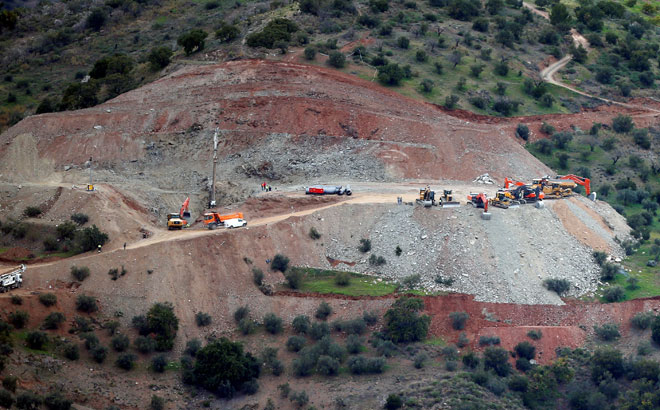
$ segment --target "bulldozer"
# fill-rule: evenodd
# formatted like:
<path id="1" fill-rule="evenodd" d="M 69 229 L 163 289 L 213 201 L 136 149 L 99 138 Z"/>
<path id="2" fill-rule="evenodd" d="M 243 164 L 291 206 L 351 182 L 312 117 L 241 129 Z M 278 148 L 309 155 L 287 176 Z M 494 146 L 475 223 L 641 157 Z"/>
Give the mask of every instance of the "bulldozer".
<path id="1" fill-rule="evenodd" d="M 435 198 L 435 191 L 432 191 L 428 185 L 426 188 L 419 188 L 419 198 L 415 201 L 419 204 L 425 207 L 429 207 L 437 205 Z"/>
<path id="2" fill-rule="evenodd" d="M 453 198 L 452 190 L 445 190 L 447 189 L 443 190 L 443 194 L 440 199 L 440 206 L 445 207 L 456 207 L 460 206 L 460 202 L 458 201 L 454 201 Z"/>
<path id="3" fill-rule="evenodd" d="M 520 205 L 520 202 L 511 191 L 507 190 L 498 190 L 493 198 L 489 199 L 490 205 L 504 209 L 506 209 Z"/>

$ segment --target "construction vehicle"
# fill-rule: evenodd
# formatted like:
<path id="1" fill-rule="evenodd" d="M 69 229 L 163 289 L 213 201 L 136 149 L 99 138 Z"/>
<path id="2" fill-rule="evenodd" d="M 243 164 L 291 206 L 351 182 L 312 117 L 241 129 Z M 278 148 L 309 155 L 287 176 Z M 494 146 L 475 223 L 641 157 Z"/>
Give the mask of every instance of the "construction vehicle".
<path id="1" fill-rule="evenodd" d="M 485 193 L 470 193 L 467 197 L 468 203 L 473 205 L 474 207 L 479 208 L 484 208 L 484 212 L 487 212 L 488 206 L 488 199 Z"/>
<path id="2" fill-rule="evenodd" d="M 183 202 L 179 213 L 169 213 L 167 216 L 167 224 L 168 230 L 178 229 L 180 230 L 185 227 L 189 226 L 189 222 L 191 217 L 191 213 L 189 211 L 189 204 L 190 200 L 189 197 Z"/>
<path id="3" fill-rule="evenodd" d="M 224 221 L 224 224 L 228 229 L 246 226 L 247 225 L 247 221 L 243 219 L 239 218 L 235 218 Z"/>
<path id="4" fill-rule="evenodd" d="M 591 193 L 590 184 L 590 179 L 571 174 L 567 175 L 557 175 L 556 178 L 561 181 L 570 180 L 574 182 L 579 185 L 584 186 L 586 194 L 588 197 Z"/>
<path id="5" fill-rule="evenodd" d="M 352 195 L 352 191 L 350 186 L 342 187 L 344 186 L 315 185 L 306 188 L 305 192 L 306 194 L 321 195 L 331 194 L 342 195 L 346 194 L 348 196 Z"/>
<path id="6" fill-rule="evenodd" d="M 490 205 L 501 208 L 506 209 L 510 207 L 518 206 L 521 203 L 514 195 L 510 190 L 498 190 L 493 198 L 489 199 Z"/>
<path id="7" fill-rule="evenodd" d="M 12 289 L 18 288 L 22 286 L 22 273 L 24 273 L 26 269 L 26 265 L 22 264 L 21 265 L 13 268 L 5 269 L 4 271 L 0 271 L 0 293 L 6 292 Z"/>
<path id="8" fill-rule="evenodd" d="M 217 227 L 225 225 L 227 221 L 231 220 L 236 219 L 244 220 L 244 216 L 242 212 L 232 213 L 234 214 L 221 215 L 218 213 L 213 212 L 209 213 L 205 213 L 203 222 L 206 227 L 211 230 L 216 229 Z M 247 222 L 244 223 L 247 224 Z"/>
<path id="9" fill-rule="evenodd" d="M 540 178 L 533 179 L 530 188 L 535 190 L 538 186 L 546 199 L 554 199 L 567 197 L 573 195 L 574 191 L 573 191 L 579 184 L 585 187 L 586 194 L 588 197 L 591 193 L 590 184 L 590 179 L 570 174 L 568 175 L 558 175 L 554 178 L 547 176 Z M 512 184 L 516 186 L 524 186 L 525 184 L 521 182 L 505 178 L 505 184 L 504 188 L 508 189 Z"/>
<path id="10" fill-rule="evenodd" d="M 419 188 L 419 196 L 416 200 L 417 203 L 425 207 L 429 207 L 437 205 L 435 198 L 435 191 L 431 190 L 429 186 L 425 188 Z"/>
<path id="11" fill-rule="evenodd" d="M 452 190 L 443 190 L 443 194 L 440 199 L 440 206 L 445 207 L 456 207 L 460 206 L 460 202 L 458 201 L 454 201 L 453 198 Z"/>

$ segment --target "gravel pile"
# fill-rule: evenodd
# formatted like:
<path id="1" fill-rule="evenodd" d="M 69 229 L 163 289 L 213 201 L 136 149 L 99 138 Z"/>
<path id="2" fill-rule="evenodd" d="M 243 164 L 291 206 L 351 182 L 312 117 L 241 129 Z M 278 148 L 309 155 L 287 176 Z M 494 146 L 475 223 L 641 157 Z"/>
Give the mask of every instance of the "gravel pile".
<path id="1" fill-rule="evenodd" d="M 320 216 L 326 222 L 324 244 L 326 255 L 335 260 L 355 262 L 354 266 L 339 264 L 334 268 L 370 274 L 382 279 L 398 281 L 412 274 L 421 274 L 420 287 L 432 291 L 451 291 L 474 294 L 479 301 L 534 304 L 561 304 L 561 298 L 544 288 L 543 281 L 549 278 L 567 279 L 571 284 L 570 296 L 577 296 L 596 291 L 601 269 L 594 262 L 591 249 L 566 232 L 561 222 L 551 209 L 537 209 L 530 205 L 506 210 L 493 210 L 492 220 L 484 221 L 478 216 L 483 211 L 467 206 L 445 209 L 435 207 L 428 209 L 418 206 L 400 205 L 364 206 L 341 207 L 341 220 L 360 221 L 348 229 L 346 225 L 334 223 L 335 215 Z M 362 254 L 358 249 L 360 238 L 370 238 L 372 250 Z M 387 262 L 379 267 L 368 262 L 371 255 L 382 256 Z M 451 285 L 436 282 L 437 277 L 454 279 Z M 398 245 L 402 249 L 401 255 L 396 257 L 395 250 Z M 328 213 L 340 212 L 336 209 Z"/>

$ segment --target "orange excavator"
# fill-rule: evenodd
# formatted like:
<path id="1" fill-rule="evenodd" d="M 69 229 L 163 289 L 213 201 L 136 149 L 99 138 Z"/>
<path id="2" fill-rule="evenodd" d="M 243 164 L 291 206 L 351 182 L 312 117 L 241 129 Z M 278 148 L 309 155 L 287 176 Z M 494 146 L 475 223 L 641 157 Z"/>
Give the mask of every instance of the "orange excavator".
<path id="1" fill-rule="evenodd" d="M 562 180 L 570 180 L 574 182 L 579 185 L 584 186 L 586 194 L 588 197 L 591 193 L 590 184 L 590 179 L 583 177 L 578 176 L 571 174 L 567 175 L 562 175 L 564 176 L 559 175 L 558 174 L 557 179 Z"/>
<path id="2" fill-rule="evenodd" d="M 489 202 L 485 193 L 470 193 L 467 197 L 467 199 L 474 207 L 479 208 L 484 208 L 484 213 L 488 212 L 488 204 Z"/>
<path id="3" fill-rule="evenodd" d="M 167 222 L 168 230 L 178 229 L 180 230 L 185 227 L 189 226 L 189 221 L 191 217 L 191 214 L 189 210 L 189 206 L 190 198 L 188 197 L 183 203 L 179 213 L 171 213 L 167 215 Z"/>
<path id="4" fill-rule="evenodd" d="M 542 193 L 545 198 L 552 199 L 567 197 L 573 195 L 573 190 L 577 185 L 581 185 L 585 187 L 586 194 L 588 197 L 591 193 L 590 184 L 590 179 L 570 174 L 568 175 L 559 175 L 554 178 L 550 178 L 549 176 L 533 179 L 531 186 L 527 185 L 531 189 L 536 190 L 536 188 L 540 188 Z M 509 186 L 514 185 L 519 187 L 526 186 L 524 183 L 506 178 L 505 179 L 505 189 L 509 189 Z M 525 199 L 530 199 L 534 196 L 525 194 Z M 540 197 L 536 199 L 544 199 Z"/>

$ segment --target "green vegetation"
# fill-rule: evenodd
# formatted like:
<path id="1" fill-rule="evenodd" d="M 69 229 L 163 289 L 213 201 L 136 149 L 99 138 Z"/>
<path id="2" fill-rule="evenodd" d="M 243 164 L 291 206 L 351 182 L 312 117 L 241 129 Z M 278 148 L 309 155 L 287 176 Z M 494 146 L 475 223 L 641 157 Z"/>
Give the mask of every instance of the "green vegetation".
<path id="1" fill-rule="evenodd" d="M 324 294 L 332 293 L 353 296 L 381 296 L 396 292 L 397 285 L 378 280 L 370 276 L 354 273 L 347 273 L 342 271 L 326 270 L 310 268 L 293 267 L 289 269 L 290 273 L 296 275 L 300 278 L 300 285 L 296 288 L 304 292 L 314 292 Z M 336 279 L 338 275 L 347 275 L 350 282 L 346 285 L 337 284 Z"/>

